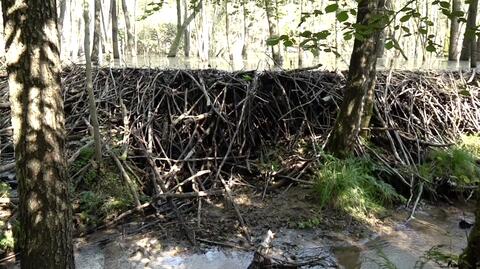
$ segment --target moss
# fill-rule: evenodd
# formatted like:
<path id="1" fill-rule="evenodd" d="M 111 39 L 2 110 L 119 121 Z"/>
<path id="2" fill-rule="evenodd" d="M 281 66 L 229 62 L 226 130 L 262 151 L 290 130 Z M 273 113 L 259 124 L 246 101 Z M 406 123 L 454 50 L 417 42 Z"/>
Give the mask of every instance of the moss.
<path id="1" fill-rule="evenodd" d="M 103 165 L 97 169 L 88 169 L 81 174 L 77 184 L 73 189 L 73 195 L 75 202 L 74 208 L 76 213 L 77 219 L 81 225 L 96 226 L 130 208 L 134 205 L 134 200 L 130 191 L 113 161 L 109 159 L 105 159 Z M 93 156 L 93 148 L 84 149 L 71 168 L 73 173 L 78 171 L 88 164 Z M 134 189 L 139 189 L 136 185 Z"/>

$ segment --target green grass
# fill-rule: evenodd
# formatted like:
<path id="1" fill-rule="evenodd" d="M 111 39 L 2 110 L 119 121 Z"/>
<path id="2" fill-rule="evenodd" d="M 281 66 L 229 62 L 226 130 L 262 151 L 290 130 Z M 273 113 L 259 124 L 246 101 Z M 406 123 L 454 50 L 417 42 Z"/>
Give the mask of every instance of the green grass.
<path id="1" fill-rule="evenodd" d="M 461 186 L 474 184 L 480 182 L 480 169 L 476 161 L 478 159 L 472 152 L 478 150 L 473 147 L 468 147 L 467 144 L 459 144 L 461 145 L 443 149 L 435 149 L 428 154 L 426 162 L 418 167 L 420 175 L 430 183 L 435 183 L 444 180 L 451 180 Z"/>
<path id="2" fill-rule="evenodd" d="M 321 207 L 325 207 L 330 206 L 339 209 L 356 216 L 366 216 L 370 213 L 379 213 L 383 210 L 385 206 L 391 205 L 396 202 L 404 200 L 404 198 L 396 192 L 392 186 L 374 177 L 375 165 L 370 160 L 359 158 L 350 158 L 342 160 L 329 156 L 325 156 L 325 161 L 314 173 L 315 180 L 314 191 Z"/>

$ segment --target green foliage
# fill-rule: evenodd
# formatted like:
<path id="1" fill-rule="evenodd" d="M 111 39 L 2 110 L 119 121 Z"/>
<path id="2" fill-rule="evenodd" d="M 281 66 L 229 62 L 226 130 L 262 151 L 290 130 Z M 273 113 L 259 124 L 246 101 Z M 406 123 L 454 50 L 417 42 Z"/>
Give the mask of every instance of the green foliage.
<path id="1" fill-rule="evenodd" d="M 75 211 L 81 223 L 93 226 L 100 224 L 105 220 L 113 216 L 126 210 L 134 205 L 134 200 L 129 189 L 118 171 L 113 161 L 107 159 L 101 168 L 97 169 L 89 169 L 83 173 L 77 187 L 73 189 L 73 195 L 75 202 Z M 93 155 L 93 148 L 87 148 L 81 152 L 76 161 L 72 164 L 71 173 L 78 171 L 88 164 Z"/>
<path id="2" fill-rule="evenodd" d="M 14 239 L 12 230 L 8 228 L 6 223 L 2 221 L 0 221 L 0 250 L 4 251 L 13 250 L 15 241 Z"/>
<path id="3" fill-rule="evenodd" d="M 8 197 L 10 193 L 11 189 L 11 188 L 8 184 L 4 182 L 0 182 L 0 198 Z"/>
<path id="4" fill-rule="evenodd" d="M 452 180 L 459 185 L 471 185 L 480 182 L 480 169 L 477 164 L 475 156 L 467 150 L 459 146 L 455 146 L 444 149 L 438 149 L 431 151 L 425 163 L 419 166 L 418 170 L 421 176 L 429 182 L 434 183 L 440 180 Z"/>
<path id="5" fill-rule="evenodd" d="M 331 156 L 325 156 L 325 163 L 315 171 L 314 175 L 315 179 L 314 191 L 317 193 L 320 206 L 324 207 L 329 205 L 357 216 L 365 216 L 370 212 L 377 213 L 382 210 L 384 206 L 393 204 L 394 202 L 404 200 L 404 198 L 395 192 L 392 186 L 380 180 L 376 179 L 373 175 L 375 168 L 374 164 L 370 161 L 366 159 L 356 158 L 350 158 L 343 160 L 335 158 Z"/>
<path id="6" fill-rule="evenodd" d="M 320 226 L 321 222 L 322 221 L 318 218 L 312 218 L 310 219 L 304 220 L 297 223 L 296 228 L 301 229 L 310 229 L 315 228 Z"/>

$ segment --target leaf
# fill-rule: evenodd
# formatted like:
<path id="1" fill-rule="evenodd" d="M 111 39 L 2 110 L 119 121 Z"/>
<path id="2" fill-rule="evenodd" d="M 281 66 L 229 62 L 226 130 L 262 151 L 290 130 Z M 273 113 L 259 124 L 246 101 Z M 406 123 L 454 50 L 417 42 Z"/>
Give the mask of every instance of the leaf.
<path id="1" fill-rule="evenodd" d="M 271 37 L 266 40 L 266 44 L 269 46 L 273 46 L 278 44 L 280 40 L 279 37 Z"/>
<path id="2" fill-rule="evenodd" d="M 328 5 L 325 9 L 326 14 L 327 13 L 331 13 L 337 11 L 339 7 L 339 5 L 335 3 L 335 4 Z"/>
<path id="3" fill-rule="evenodd" d="M 347 21 L 349 16 L 348 15 L 347 11 L 343 11 L 339 12 L 336 16 L 338 21 L 341 22 Z"/>
<path id="4" fill-rule="evenodd" d="M 465 89 L 461 91 L 460 90 L 459 94 L 467 97 L 471 96 L 470 92 L 467 90 Z"/>
<path id="5" fill-rule="evenodd" d="M 387 41 L 389 42 L 385 43 L 385 48 L 388 50 L 392 49 L 394 46 L 394 45 L 393 41 Z"/>
<path id="6" fill-rule="evenodd" d="M 312 32 L 307 30 L 301 33 L 300 34 L 301 38 L 302 37 L 308 38 L 312 36 Z"/>
<path id="7" fill-rule="evenodd" d="M 402 16 L 400 19 L 401 22 L 405 22 L 409 20 L 411 17 L 411 15 L 409 14 Z"/>
<path id="8" fill-rule="evenodd" d="M 450 7 L 450 3 L 446 1 L 440 1 L 439 3 L 442 8 L 449 8 Z"/>
<path id="9" fill-rule="evenodd" d="M 428 46 L 427 44 L 426 51 L 429 52 L 435 52 L 436 50 L 435 46 L 433 44 L 429 44 Z"/>
<path id="10" fill-rule="evenodd" d="M 289 47 L 293 45 L 294 44 L 292 40 L 285 40 L 283 43 L 283 44 L 285 47 Z"/>

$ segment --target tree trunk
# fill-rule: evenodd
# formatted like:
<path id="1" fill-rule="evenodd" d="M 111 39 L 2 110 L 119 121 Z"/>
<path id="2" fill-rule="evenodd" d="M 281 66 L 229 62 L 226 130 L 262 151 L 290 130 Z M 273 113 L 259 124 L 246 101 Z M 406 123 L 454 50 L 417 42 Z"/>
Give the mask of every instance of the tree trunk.
<path id="1" fill-rule="evenodd" d="M 98 64 L 100 51 L 101 31 L 101 0 L 94 0 L 94 28 L 93 43 L 91 59 L 93 63 Z M 89 24 L 84 24 L 87 26 L 84 28 L 89 28 Z M 85 54 L 87 50 L 85 47 Z"/>
<path id="2" fill-rule="evenodd" d="M 66 0 L 60 0 L 60 11 L 58 23 L 58 30 L 60 34 L 59 36 L 60 40 L 59 46 L 60 50 L 61 51 L 62 51 L 63 41 L 64 40 L 63 37 L 64 36 L 63 31 L 63 27 L 66 10 Z M 61 55 L 63 54 L 61 53 L 60 53 Z"/>
<path id="3" fill-rule="evenodd" d="M 459 259 L 459 269 L 472 269 L 479 268 L 480 257 L 479 252 L 480 254 L 480 191 L 477 191 L 477 199 L 475 215 L 475 223 L 473 228 L 468 238 L 468 243 L 467 247 L 462 254 Z"/>
<path id="4" fill-rule="evenodd" d="M 65 136 L 63 104 L 61 85 L 61 68 L 59 51 L 56 0 L 1 0 L 4 22 L 4 30 L 7 42 L 6 46 L 12 121 L 16 163 L 16 177 L 19 183 L 19 208 L 20 232 L 18 240 L 20 251 L 21 268 L 42 268 L 65 269 L 74 268 L 72 236 L 72 213 L 68 187 L 69 185 L 64 154 Z"/>
<path id="5" fill-rule="evenodd" d="M 303 57 L 304 52 L 302 46 L 298 46 L 298 61 L 297 63 L 299 68 L 302 67 L 303 67 L 304 60 Z M 299 2 L 300 8 L 300 21 L 303 16 L 303 0 L 300 0 L 300 4 Z M 299 27 L 299 31 L 302 32 L 304 31 L 304 27 L 302 23 L 302 26 Z"/>
<path id="6" fill-rule="evenodd" d="M 361 127 L 366 96 L 370 87 L 375 87 L 376 67 L 376 45 L 378 42 L 378 35 L 371 34 L 362 40 L 355 39 L 349 67 L 349 72 L 343 100 L 333 129 L 329 137 L 325 146 L 325 150 L 339 157 L 345 157 L 352 153 L 355 144 Z M 363 0 L 358 2 L 357 24 L 362 25 L 367 25 L 373 11 L 377 10 L 377 1 Z"/>
<path id="7" fill-rule="evenodd" d="M 230 28 L 229 23 L 228 4 L 228 0 L 224 0 L 225 18 L 225 28 L 227 50 L 228 58 L 230 60 L 234 59 L 233 58 L 233 56 L 231 52 L 230 39 Z"/>
<path id="8" fill-rule="evenodd" d="M 202 1 L 199 1 L 197 5 L 192 12 L 184 21 L 180 30 L 181 31 L 177 31 L 175 38 L 170 47 L 167 57 L 176 57 L 180 44 L 180 42 L 185 30 L 187 27 L 195 17 L 198 12 L 202 7 Z"/>
<path id="9" fill-rule="evenodd" d="M 385 46 L 384 46 L 387 34 L 388 28 L 389 27 L 386 27 L 381 30 L 380 30 L 378 34 L 379 36 L 377 50 L 376 55 L 377 53 L 377 58 L 380 58 L 384 57 L 385 50 Z M 393 9 L 392 6 L 391 0 L 379 0 L 378 4 L 378 8 L 380 12 L 384 13 L 386 9 Z"/>
<path id="10" fill-rule="evenodd" d="M 248 16 L 248 12 L 246 8 L 246 0 L 243 0 L 242 2 L 243 14 L 243 41 L 242 54 L 242 58 L 246 60 L 248 57 L 248 52 L 247 54 L 248 46 L 248 29 L 247 24 Z"/>
<path id="11" fill-rule="evenodd" d="M 176 0 L 176 6 L 177 22 L 177 33 L 182 30 L 182 13 L 181 4 L 181 0 Z"/>
<path id="12" fill-rule="evenodd" d="M 370 75 L 371 76 L 367 86 L 367 92 L 364 98 L 364 104 L 363 113 L 361 121 L 361 126 L 360 135 L 364 138 L 369 138 L 370 134 L 369 128 L 371 119 L 373 115 L 373 111 L 375 98 L 375 88 L 376 72 L 371 72 Z M 385 37 L 385 32 L 386 28 L 377 30 L 374 34 L 376 57 L 379 58 L 383 55 L 384 51 Z M 377 12 L 382 13 L 384 12 L 386 5 L 386 0 L 377 0 L 378 5 L 377 8 Z"/>
<path id="13" fill-rule="evenodd" d="M 478 0 L 472 0 L 469 5 L 467 21 L 464 37 L 461 54 L 460 56 L 460 60 L 465 61 L 469 60 L 472 55 L 472 50 L 470 49 L 476 47 L 471 45 L 475 40 L 474 29 L 476 26 L 476 21 L 478 4 Z"/>
<path id="14" fill-rule="evenodd" d="M 127 4 L 126 0 L 121 0 L 122 4 L 122 7 L 124 15 L 126 28 L 127 38 L 127 48 L 126 46 L 127 55 L 132 56 L 136 55 L 135 54 L 134 50 L 133 52 L 134 46 L 134 38 L 132 30 L 131 22 Z"/>
<path id="15" fill-rule="evenodd" d="M 93 135 L 95 146 L 95 157 L 97 164 L 101 165 L 102 161 L 101 140 L 100 136 L 99 125 L 97 114 L 95 99 L 93 90 L 92 73 L 92 65 L 90 55 L 90 32 L 89 27 L 85 27 L 84 44 L 85 49 L 86 71 L 86 80 L 89 103 L 90 120 L 92 127 Z M 90 25 L 88 5 L 85 5 L 84 12 L 84 17 L 85 25 Z"/>
<path id="16" fill-rule="evenodd" d="M 185 57 L 189 57 L 190 55 L 190 33 L 188 25 L 185 29 L 184 34 L 184 55 Z M 186 18 L 188 14 L 188 1 L 186 0 L 183 1 L 184 11 L 184 18 Z"/>
<path id="17" fill-rule="evenodd" d="M 454 61 L 458 60 L 459 49 L 458 46 L 458 41 L 460 36 L 459 27 L 458 17 L 452 17 L 450 20 L 450 26 L 449 47 L 449 54 L 448 58 L 450 61 Z M 462 5 L 461 0 L 453 0 L 452 7 L 453 12 L 462 10 Z"/>
<path id="18" fill-rule="evenodd" d="M 119 59 L 120 57 L 119 49 L 118 36 L 118 26 L 117 7 L 116 0 L 111 0 L 111 4 L 110 9 L 112 21 L 112 34 L 113 58 L 115 59 Z"/>
<path id="19" fill-rule="evenodd" d="M 273 8 L 271 4 L 271 0 L 264 0 L 264 6 L 266 14 L 268 25 L 269 33 L 269 37 L 273 37 L 277 35 L 278 35 L 277 26 L 275 17 L 276 17 L 273 13 L 272 15 Z M 276 46 L 271 46 L 272 56 L 273 61 L 275 66 L 281 66 L 282 64 L 282 60 L 280 54 L 280 50 L 279 45 L 274 45 Z"/>

